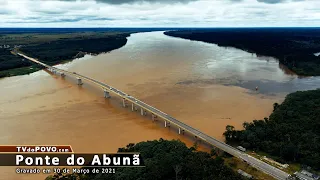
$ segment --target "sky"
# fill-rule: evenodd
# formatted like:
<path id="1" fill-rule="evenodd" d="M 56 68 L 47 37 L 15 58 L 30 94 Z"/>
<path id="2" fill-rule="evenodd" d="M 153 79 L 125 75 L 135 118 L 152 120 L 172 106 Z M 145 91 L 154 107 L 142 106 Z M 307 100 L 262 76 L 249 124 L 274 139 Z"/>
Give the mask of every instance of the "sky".
<path id="1" fill-rule="evenodd" d="M 320 0 L 0 0 L 0 27 L 311 27 L 320 27 Z"/>

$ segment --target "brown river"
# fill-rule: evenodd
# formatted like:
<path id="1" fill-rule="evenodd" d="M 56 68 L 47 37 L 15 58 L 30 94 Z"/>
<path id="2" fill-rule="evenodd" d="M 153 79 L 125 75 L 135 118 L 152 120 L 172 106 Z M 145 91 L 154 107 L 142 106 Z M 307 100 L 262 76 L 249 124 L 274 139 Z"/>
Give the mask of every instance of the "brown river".
<path id="1" fill-rule="evenodd" d="M 133 34 L 128 38 L 128 43 L 123 47 L 114 51 L 96 56 L 87 56 L 57 67 L 82 74 L 109 84 L 151 105 L 185 123 L 211 136 L 224 140 L 222 134 L 228 124 L 242 129 L 242 122 L 266 118 L 272 111 L 273 103 L 282 102 L 286 94 L 299 90 L 315 89 L 320 87 L 320 77 L 298 77 L 279 64 L 275 59 L 268 57 L 261 57 L 233 48 L 225 48 L 210 44 L 165 36 L 162 32 L 148 32 Z M 42 70 L 28 75 L 0 79 L 0 144 L 70 144 L 76 152 L 116 152 L 118 148 L 133 143 L 161 138 L 168 139 L 180 139 L 188 145 L 192 145 L 193 141 L 148 119 L 121 107 L 121 101 L 114 97 L 108 100 L 104 99 L 102 90 L 85 82 L 81 88 L 77 86 L 74 79 L 68 77 L 64 79 Z M 44 179 L 45 175 L 16 175 L 13 168 L 0 168 L 0 179 Z M 259 90 L 254 90 L 257 85 Z"/>

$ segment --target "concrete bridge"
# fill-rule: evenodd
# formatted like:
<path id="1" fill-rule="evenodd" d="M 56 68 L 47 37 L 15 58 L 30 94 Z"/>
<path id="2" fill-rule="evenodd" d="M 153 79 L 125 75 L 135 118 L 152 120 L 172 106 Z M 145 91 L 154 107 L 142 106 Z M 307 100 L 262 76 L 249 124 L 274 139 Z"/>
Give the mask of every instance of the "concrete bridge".
<path id="1" fill-rule="evenodd" d="M 129 103 L 132 111 L 139 109 L 142 116 L 146 116 L 147 112 L 151 114 L 152 120 L 156 120 L 157 118 L 161 118 L 165 127 L 169 126 L 171 124 L 177 127 L 178 133 L 181 134 L 185 132 L 185 131 L 209 144 L 214 146 L 244 161 L 250 165 L 272 176 L 277 179 L 282 180 L 289 179 L 290 175 L 283 171 L 268 164 L 245 153 L 227 144 L 207 135 L 196 129 L 188 125 L 153 107 L 111 86 L 86 76 L 79 74 L 75 72 L 71 72 L 53 67 L 43 63 L 33 58 L 27 56 L 20 53 L 16 53 L 19 55 L 33 62 L 45 67 L 50 71 L 63 77 L 69 75 L 77 78 L 77 84 L 82 85 L 84 80 L 88 82 L 92 83 L 100 87 L 104 90 L 104 98 L 110 98 L 111 93 L 122 98 L 122 103 L 123 107 L 127 107 Z"/>

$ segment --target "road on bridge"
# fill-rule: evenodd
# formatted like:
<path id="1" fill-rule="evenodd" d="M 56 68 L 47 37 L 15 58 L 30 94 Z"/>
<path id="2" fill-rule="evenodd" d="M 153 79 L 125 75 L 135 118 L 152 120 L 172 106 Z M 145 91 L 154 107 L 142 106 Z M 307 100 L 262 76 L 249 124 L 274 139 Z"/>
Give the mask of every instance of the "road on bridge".
<path id="1" fill-rule="evenodd" d="M 144 110 L 149 112 L 163 119 L 168 122 L 172 123 L 180 129 L 187 131 L 193 135 L 214 146 L 236 157 L 241 159 L 250 165 L 264 172 L 265 173 L 270 175 L 277 179 L 284 180 L 289 178 L 290 176 L 289 174 L 260 160 L 253 157 L 231 146 L 212 137 L 207 135 L 192 127 L 185 124 L 178 120 L 155 108 L 127 94 L 117 89 L 106 84 L 86 76 L 79 74 L 75 72 L 71 72 L 53 67 L 43 63 L 33 58 L 27 56 L 20 53 L 16 53 L 19 55 L 33 62 L 41 65 L 55 72 L 59 72 L 64 74 L 68 74 L 74 77 L 86 80 L 98 86 L 107 91 L 115 94 L 130 102 L 136 106 L 138 106 Z"/>

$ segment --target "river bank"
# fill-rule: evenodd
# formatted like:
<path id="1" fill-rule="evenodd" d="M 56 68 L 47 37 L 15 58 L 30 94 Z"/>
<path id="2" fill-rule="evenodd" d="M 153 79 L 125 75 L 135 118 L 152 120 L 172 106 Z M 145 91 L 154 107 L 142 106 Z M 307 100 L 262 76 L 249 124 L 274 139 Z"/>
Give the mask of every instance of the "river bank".
<path id="1" fill-rule="evenodd" d="M 37 33 L 31 34 L 27 33 L 13 34 L 1 34 L 0 39 L 7 45 L 0 49 L 0 77 L 7 77 L 28 74 L 35 72 L 42 68 L 34 64 L 15 55 L 10 51 L 13 49 L 17 50 L 32 57 L 36 58 L 50 65 L 54 65 L 71 61 L 76 58 L 80 58 L 87 54 L 93 55 L 97 55 L 101 53 L 105 53 L 123 47 L 127 42 L 127 37 L 129 37 L 131 33 L 137 33 L 134 31 L 129 31 L 125 32 L 73 32 L 63 33 L 65 32 L 46 34 L 48 33 Z"/>
<path id="2" fill-rule="evenodd" d="M 235 130 L 230 126 L 224 134 L 226 138 L 227 142 L 231 143 L 235 142 L 248 149 L 265 152 L 273 156 L 278 161 L 282 163 L 298 163 L 310 166 L 316 170 L 320 170 L 320 134 L 319 130 L 320 126 L 320 89 L 315 90 L 300 91 L 287 95 L 287 96 L 282 104 L 275 103 L 273 106 L 274 110 L 269 117 L 262 120 L 254 120 L 250 123 L 247 122 L 243 124 L 244 130 Z"/>
<path id="3" fill-rule="evenodd" d="M 297 74 L 305 76 L 320 76 L 320 57 L 313 54 L 319 52 L 320 47 L 319 43 L 320 39 L 318 35 L 320 32 L 320 28 L 219 28 L 213 29 L 207 28 L 209 29 L 195 29 L 172 31 L 165 32 L 164 34 L 173 37 L 177 37 L 191 40 L 204 41 L 202 42 L 213 43 L 225 47 L 234 47 L 251 53 L 255 53 L 259 55 L 268 56 L 276 58 L 284 65 Z"/>

